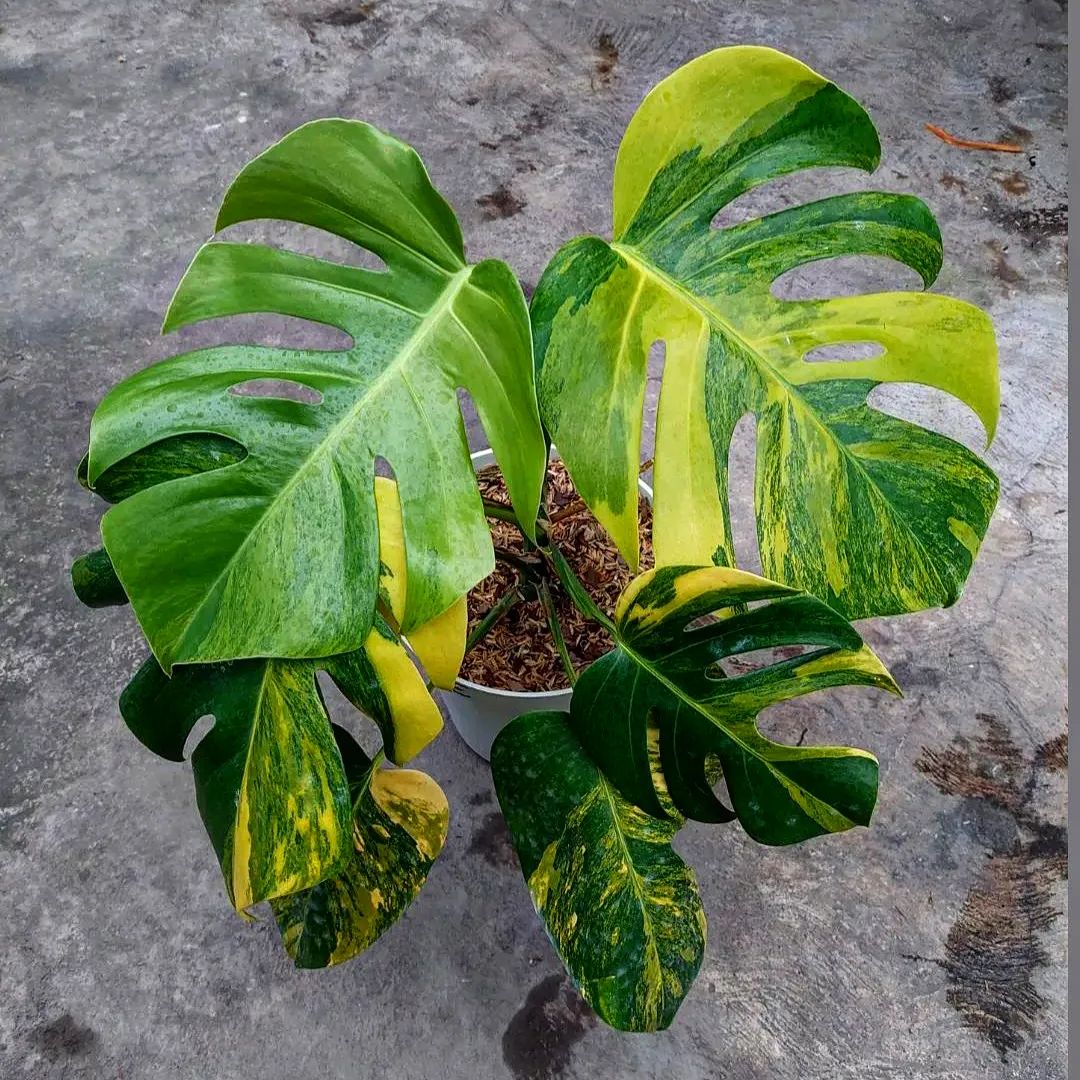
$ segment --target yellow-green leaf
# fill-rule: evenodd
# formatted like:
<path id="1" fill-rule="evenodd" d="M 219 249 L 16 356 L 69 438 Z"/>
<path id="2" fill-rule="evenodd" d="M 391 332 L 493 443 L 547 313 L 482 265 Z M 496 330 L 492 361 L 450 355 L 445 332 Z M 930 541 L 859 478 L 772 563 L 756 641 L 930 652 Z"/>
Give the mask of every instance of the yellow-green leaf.
<path id="1" fill-rule="evenodd" d="M 159 442 L 208 432 L 240 450 L 239 458 L 136 491 L 110 509 L 102 520 L 102 539 L 149 643 L 163 666 L 258 656 L 308 658 L 350 652 L 367 638 L 377 604 L 379 559 L 374 486 L 376 459 L 386 459 L 395 472 L 402 510 L 410 582 L 400 625 L 406 635 L 439 615 L 489 573 L 495 563 L 460 411 L 458 387 L 470 390 L 527 533 L 533 533 L 547 452 L 535 400 L 530 327 L 523 294 L 509 266 L 494 260 L 467 264 L 458 222 L 413 149 L 364 122 L 330 119 L 305 124 L 247 164 L 226 192 L 217 227 L 271 217 L 324 229 L 373 253 L 386 264 L 381 271 L 336 263 L 269 246 L 213 240 L 198 251 L 171 301 L 164 330 L 236 314 L 272 312 L 335 326 L 351 339 L 345 348 L 318 351 L 229 344 L 171 357 L 129 377 L 107 394 L 92 418 L 86 481 L 97 490 L 107 474 Z"/>
<path id="2" fill-rule="evenodd" d="M 652 540 L 658 564 L 734 564 L 728 501 L 728 451 L 734 427 L 748 412 L 757 418 L 756 525 L 765 574 L 817 595 L 850 618 L 903 612 L 956 601 L 998 498 L 996 477 L 979 458 L 952 440 L 869 407 L 866 397 L 881 382 L 924 382 L 968 403 L 992 438 L 998 411 L 997 354 L 988 316 L 963 301 L 929 293 L 903 292 L 802 301 L 778 300 L 770 288 L 783 273 L 814 260 L 851 255 L 885 256 L 914 268 L 929 286 L 941 267 L 941 238 L 930 209 L 912 196 L 865 192 L 828 198 L 724 228 L 712 227 L 716 212 L 759 183 L 816 165 L 875 169 L 881 150 L 867 112 L 839 88 L 798 61 L 768 48 L 742 46 L 709 52 L 676 71 L 648 94 L 625 132 L 614 177 L 614 241 L 580 237 L 558 251 L 536 287 L 532 308 L 541 414 L 580 492 L 633 566 L 638 553 L 636 491 L 648 351 L 656 340 L 666 345 L 664 375 L 657 409 Z M 870 359 L 820 362 L 807 357 L 818 346 L 870 342 L 882 350 Z"/>
<path id="3" fill-rule="evenodd" d="M 132 732 L 153 751 L 171 760 L 182 761 L 185 742 L 199 718 L 212 714 L 215 724 L 194 749 L 192 760 L 199 809 L 220 861 L 229 895 L 237 909 L 312 886 L 338 870 L 349 851 L 350 801 L 345 777 L 315 674 L 324 668 L 350 701 L 379 725 L 387 758 L 403 763 L 420 751 L 441 729 L 442 717 L 422 678 L 393 630 L 379 616 L 364 647 L 351 653 L 318 661 L 251 660 L 215 665 L 179 666 L 169 679 L 153 657 L 148 658 L 121 696 L 121 713 Z"/>
<path id="4" fill-rule="evenodd" d="M 196 722 L 209 713 L 215 724 L 193 750 L 192 761 L 199 810 L 216 851 L 232 904 L 242 911 L 259 902 L 307 887 L 338 871 L 346 858 L 351 827 L 351 805 L 347 781 L 315 678 L 315 665 L 301 662 L 256 660 L 178 668 L 170 680 L 151 656 L 121 694 L 121 713 L 134 734 L 155 753 L 174 761 L 182 761 L 185 742 Z"/>

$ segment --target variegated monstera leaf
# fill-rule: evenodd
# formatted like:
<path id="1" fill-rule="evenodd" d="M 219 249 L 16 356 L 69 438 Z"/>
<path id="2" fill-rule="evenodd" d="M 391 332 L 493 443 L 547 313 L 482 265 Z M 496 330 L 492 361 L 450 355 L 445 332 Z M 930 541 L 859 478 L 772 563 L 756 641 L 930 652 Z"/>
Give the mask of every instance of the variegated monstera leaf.
<path id="1" fill-rule="evenodd" d="M 623 1030 L 654 1031 L 668 1027 L 697 973 L 704 951 L 706 927 L 695 876 L 670 845 L 681 823 L 669 817 L 649 815 L 623 798 L 587 754 L 564 712 L 533 712 L 514 719 L 497 737 L 490 756 L 495 786 L 532 898 L 553 942 L 583 996 L 606 1023 Z"/>
<path id="2" fill-rule="evenodd" d="M 299 968 L 319 968 L 339 964 L 365 950 L 400 917 L 424 884 L 431 867 L 446 840 L 450 810 L 444 793 L 432 778 L 416 770 L 380 768 L 379 758 L 369 760 L 347 731 L 335 726 L 334 733 L 349 784 L 353 807 L 352 847 L 340 873 L 304 890 L 271 902 L 286 949 Z"/>
<path id="3" fill-rule="evenodd" d="M 818 599 L 746 572 L 722 567 L 664 567 L 635 578 L 620 598 L 612 631 L 618 646 L 588 668 L 576 684 L 571 705 L 572 724 L 586 751 L 625 798 L 653 815 L 664 816 L 674 807 L 679 814 L 701 821 L 727 821 L 737 817 L 751 837 L 764 844 L 784 845 L 868 823 L 877 797 L 877 760 L 864 750 L 834 746 L 789 746 L 769 740 L 757 728 L 758 713 L 769 707 L 829 686 L 864 685 L 899 692 L 887 670 L 846 620 Z M 762 650 L 800 649 L 800 654 L 781 659 L 771 652 L 757 668 L 724 670 L 723 662 Z M 712 790 L 719 773 L 725 778 L 730 809 Z"/>
<path id="4" fill-rule="evenodd" d="M 443 720 L 421 676 L 390 621 L 400 618 L 407 591 L 400 507 L 395 482 L 379 477 L 375 484 L 380 530 L 380 593 L 386 618 L 378 614 L 361 648 L 321 660 L 255 659 L 217 664 L 176 666 L 170 679 L 150 656 L 121 696 L 121 712 L 132 731 L 149 749 L 170 760 L 180 761 L 193 727 L 205 715 L 215 722 L 191 753 L 199 808 L 221 864 L 229 896 L 238 909 L 310 888 L 340 873 L 355 879 L 354 816 L 361 812 L 349 787 L 357 782 L 342 760 L 316 679 L 317 670 L 325 670 L 350 701 L 379 725 L 385 755 L 396 764 L 407 762 L 440 732 Z M 157 485 L 229 463 L 232 446 L 211 436 L 184 436 L 158 443 L 105 473 L 97 490 L 111 502 L 120 502 Z M 464 650 L 465 624 L 462 602 L 415 631 L 410 644 L 433 683 L 452 686 Z M 123 603 L 127 599 L 105 550 L 79 558 L 72 570 L 76 591 L 88 604 Z M 298 962 L 313 963 L 320 949 L 306 945 L 296 955 Z M 382 926 L 391 909 L 381 906 L 377 922 Z"/>
<path id="5" fill-rule="evenodd" d="M 515 718 L 497 737 L 490 756 L 495 786 L 536 909 L 576 985 L 605 1022 L 623 1030 L 650 1031 L 668 1027 L 700 968 L 707 927 L 694 875 L 670 845 L 687 817 L 712 822 L 739 819 L 754 840 L 783 845 L 868 823 L 876 799 L 877 761 L 867 751 L 835 746 L 787 746 L 769 740 L 757 729 L 757 713 L 770 706 L 829 686 L 866 685 L 899 692 L 887 671 L 846 620 L 814 597 L 736 569 L 708 566 L 658 568 L 633 580 L 620 599 L 614 621 L 609 620 L 569 583 L 572 594 L 612 633 L 617 647 L 587 668 L 574 687 L 570 713 L 534 712 Z M 722 663 L 768 649 L 766 661 L 754 669 L 725 671 Z M 725 780 L 731 809 L 713 792 L 721 777 Z"/>
<path id="6" fill-rule="evenodd" d="M 393 631 L 378 616 L 365 648 L 322 661 L 263 659 L 176 667 L 170 679 L 150 656 L 121 695 L 121 713 L 132 732 L 150 749 L 168 760 L 181 761 L 187 738 L 200 718 L 211 714 L 215 721 L 191 754 L 198 806 L 221 865 L 230 899 L 238 910 L 315 885 L 345 868 L 352 848 L 353 806 L 348 782 L 315 674 L 323 668 L 351 702 L 378 722 L 390 760 L 407 761 L 441 730 L 441 714 Z"/>
<path id="7" fill-rule="evenodd" d="M 801 63 L 769 48 L 735 47 L 710 52 L 678 70 L 648 93 L 622 138 L 614 173 L 614 240 L 580 237 L 559 250 L 539 282 L 532 305 L 541 414 L 579 490 L 633 566 L 637 560 L 637 480 L 648 353 L 653 342 L 664 341 L 666 358 L 656 420 L 653 541 L 658 564 L 734 564 L 728 504 L 728 452 L 733 430 L 743 414 L 756 416 L 755 520 L 764 574 L 817 595 L 850 618 L 910 611 L 956 601 L 997 500 L 997 478 L 975 455 L 949 439 L 871 408 L 866 397 L 881 382 L 919 382 L 946 391 L 971 406 L 992 438 L 999 398 L 995 338 L 987 315 L 962 301 L 924 292 L 896 292 L 805 301 L 779 301 L 770 289 L 781 274 L 814 260 L 853 255 L 883 256 L 907 264 L 931 285 L 942 262 L 940 233 L 929 208 L 912 196 L 863 192 L 828 198 L 721 229 L 711 221 L 730 201 L 765 181 L 817 165 L 875 169 L 881 152 L 873 122 L 851 97 Z M 882 350 L 870 359 L 818 361 L 807 357 L 819 346 L 867 342 Z"/>
<path id="8" fill-rule="evenodd" d="M 470 390 L 526 531 L 532 533 L 545 463 L 545 445 L 536 409 L 528 315 L 516 277 L 501 261 L 466 264 L 459 224 L 411 148 L 365 123 L 326 119 L 300 127 L 246 166 L 226 193 L 216 228 L 263 217 L 294 221 L 334 233 L 377 255 L 387 267 L 381 271 L 334 263 L 259 244 L 209 242 L 198 252 L 173 298 L 163 329 L 240 313 L 273 312 L 337 326 L 353 339 L 347 350 L 323 350 L 222 345 L 169 358 L 127 379 L 108 394 L 93 416 L 86 476 L 90 487 L 148 447 L 208 432 L 228 449 L 229 462 L 140 490 L 108 511 L 102 522 L 103 543 L 161 666 L 261 656 L 300 658 L 336 655 L 358 648 L 371 630 L 379 581 L 379 548 L 374 480 L 377 456 L 390 462 L 399 486 L 409 584 L 400 626 L 406 634 L 444 612 L 493 568 L 492 547 L 469 457 L 457 390 Z M 295 383 L 303 392 L 277 393 L 267 379 Z"/>

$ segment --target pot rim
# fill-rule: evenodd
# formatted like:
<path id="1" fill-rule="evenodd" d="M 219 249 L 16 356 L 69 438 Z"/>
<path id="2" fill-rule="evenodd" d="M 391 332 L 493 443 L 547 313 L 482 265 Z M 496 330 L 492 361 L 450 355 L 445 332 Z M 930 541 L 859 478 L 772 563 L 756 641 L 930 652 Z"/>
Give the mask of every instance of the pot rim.
<path id="1" fill-rule="evenodd" d="M 548 691 L 515 691 L 485 686 L 457 676 L 452 692 L 456 693 L 459 686 L 472 691 L 504 698 L 546 700 L 571 695 L 572 686 Z M 475 468 L 497 463 L 494 451 L 489 447 L 472 452 L 470 456 Z M 645 481 L 639 478 L 638 482 L 639 490 L 651 504 L 654 490 Z M 559 457 L 555 446 L 550 444 L 549 460 Z"/>

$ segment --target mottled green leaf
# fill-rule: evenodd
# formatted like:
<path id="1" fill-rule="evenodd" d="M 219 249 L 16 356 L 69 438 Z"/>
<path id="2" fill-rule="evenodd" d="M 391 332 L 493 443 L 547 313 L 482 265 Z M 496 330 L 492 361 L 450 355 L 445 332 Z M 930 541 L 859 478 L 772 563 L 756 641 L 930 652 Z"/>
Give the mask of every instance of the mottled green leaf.
<path id="1" fill-rule="evenodd" d="M 178 663 L 264 656 L 302 658 L 348 653 L 366 639 L 377 603 L 379 568 L 374 473 L 377 456 L 390 461 L 399 487 L 410 588 L 400 629 L 407 634 L 445 611 L 493 568 L 492 547 L 470 461 L 456 390 L 469 389 L 526 530 L 532 531 L 546 456 L 533 387 L 530 330 L 523 296 L 511 270 L 499 261 L 466 264 L 458 223 L 411 148 L 365 123 L 327 119 L 302 126 L 246 166 L 226 193 L 217 228 L 262 217 L 295 221 L 338 234 L 382 258 L 385 272 L 344 265 L 257 244 L 210 242 L 199 251 L 176 292 L 164 323 L 167 330 L 214 317 L 270 311 L 333 325 L 351 335 L 351 348 L 325 351 L 234 345 L 199 350 L 159 362 L 112 389 L 93 416 L 86 480 L 94 488 L 155 444 L 213 434 L 216 458 L 186 475 L 127 494 L 102 519 L 103 541 L 152 649 L 166 671 Z M 235 388 L 262 380 L 286 380 L 303 392 L 235 393 Z"/>
<path id="2" fill-rule="evenodd" d="M 668 1027 L 697 973 L 703 956 L 706 928 L 695 876 L 670 845 L 679 824 L 668 817 L 655 817 L 626 802 L 590 760 L 563 712 L 533 712 L 514 719 L 497 737 L 490 756 L 495 786 L 532 898 L 553 942 L 583 996 L 606 1023 L 623 1030 L 654 1031 Z"/>
<path id="3" fill-rule="evenodd" d="M 153 751 L 170 760 L 182 761 L 184 744 L 198 719 L 211 714 L 216 721 L 191 754 L 199 809 L 218 856 L 232 901 L 240 911 L 257 902 L 309 887 L 335 872 L 347 857 L 351 799 L 315 674 L 323 667 L 350 701 L 379 724 L 388 758 L 403 763 L 422 749 L 441 730 L 441 714 L 396 635 L 378 615 L 363 649 L 321 661 L 257 660 L 176 667 L 170 679 L 150 656 L 121 695 L 121 713 L 132 732 Z"/>
<path id="4" fill-rule="evenodd" d="M 997 499 L 997 480 L 984 463 L 958 443 L 869 407 L 866 396 L 881 382 L 924 382 L 968 403 L 992 437 L 999 403 L 996 346 L 989 318 L 970 304 L 930 293 L 896 292 L 805 301 L 778 300 L 770 290 L 779 275 L 814 260 L 851 255 L 885 256 L 914 268 L 929 286 L 941 266 L 941 239 L 930 209 L 913 196 L 862 192 L 825 199 L 724 228 L 711 226 L 718 210 L 762 182 L 816 165 L 875 169 L 881 152 L 870 117 L 851 97 L 801 63 L 769 48 L 734 47 L 708 53 L 670 75 L 648 94 L 627 129 L 618 153 L 614 181 L 614 242 L 582 236 L 559 250 L 538 284 L 532 304 L 541 414 L 580 492 L 633 566 L 637 556 L 637 479 L 649 348 L 658 339 L 667 347 L 656 422 L 652 540 L 658 564 L 734 564 L 728 501 L 728 452 L 734 427 L 745 413 L 757 420 L 755 503 L 758 543 L 765 575 L 815 594 L 851 618 L 952 604 L 962 589 Z M 819 346 L 871 342 L 881 354 L 862 360 L 809 360 Z"/>
<path id="5" fill-rule="evenodd" d="M 571 704 L 572 725 L 589 755 L 626 798 L 649 813 L 662 816 L 673 805 L 681 815 L 701 821 L 725 821 L 737 816 L 750 836 L 764 844 L 791 844 L 814 836 L 868 824 L 877 795 L 878 761 L 866 751 L 838 746 L 788 746 L 771 741 L 758 731 L 757 715 L 768 707 L 823 688 L 844 685 L 868 685 L 899 692 L 885 668 L 847 621 L 819 600 L 752 574 L 722 567 L 664 567 L 635 578 L 620 598 L 615 619 L 616 648 L 589 667 L 577 682 Z M 771 654 L 754 670 L 724 672 L 722 661 L 750 653 L 794 646 L 808 647 L 802 654 L 783 659 Z M 712 760 L 719 762 L 731 801 L 730 810 L 713 792 Z"/>
<path id="6" fill-rule="evenodd" d="M 271 901 L 286 949 L 299 968 L 319 968 L 341 963 L 366 949 L 401 916 L 423 885 L 430 868 L 445 842 L 450 810 L 444 793 L 430 776 L 414 770 L 380 768 L 378 760 L 370 761 L 348 733 L 335 726 L 334 731 L 349 782 L 353 804 L 352 848 L 341 872 L 309 889 Z"/>
<path id="7" fill-rule="evenodd" d="M 121 695 L 121 713 L 134 734 L 153 751 L 171 760 L 182 760 L 185 741 L 199 718 L 212 713 L 215 722 L 191 754 L 199 809 L 221 865 L 230 899 L 238 910 L 309 886 L 338 871 L 346 859 L 351 822 L 349 790 L 311 663 L 258 660 L 177 668 L 170 680 L 151 656 Z"/>

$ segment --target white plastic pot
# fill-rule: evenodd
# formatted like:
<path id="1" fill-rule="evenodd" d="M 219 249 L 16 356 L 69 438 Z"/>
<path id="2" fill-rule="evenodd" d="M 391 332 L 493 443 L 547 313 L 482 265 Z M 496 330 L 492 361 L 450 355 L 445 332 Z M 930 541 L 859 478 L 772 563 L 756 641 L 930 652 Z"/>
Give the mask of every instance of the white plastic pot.
<path id="1" fill-rule="evenodd" d="M 569 688 L 540 692 L 511 691 L 486 687 L 459 677 L 453 691 L 444 693 L 443 698 L 455 727 L 469 747 L 485 760 L 489 760 L 492 743 L 502 728 L 518 715 L 535 710 L 569 710 L 571 692 Z M 494 453 L 488 448 L 471 454 L 476 471 L 496 462 Z M 643 480 L 639 480 L 639 488 L 647 500 L 651 502 L 652 490 Z M 551 458 L 558 457 L 553 447 Z"/>

